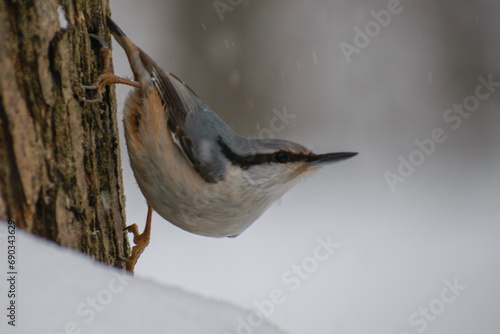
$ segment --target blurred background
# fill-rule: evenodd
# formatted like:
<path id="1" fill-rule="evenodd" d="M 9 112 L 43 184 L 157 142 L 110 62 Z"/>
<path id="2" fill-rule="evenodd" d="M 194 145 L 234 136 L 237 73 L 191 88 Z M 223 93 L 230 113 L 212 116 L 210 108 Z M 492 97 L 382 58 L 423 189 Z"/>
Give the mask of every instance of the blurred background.
<path id="1" fill-rule="evenodd" d="M 110 0 L 113 17 L 126 34 L 165 69 L 181 78 L 241 136 L 273 136 L 298 142 L 317 152 L 358 151 L 358 157 L 324 169 L 298 185 L 240 236 L 234 239 L 214 239 L 188 234 L 154 214 L 151 243 L 136 266 L 136 275 L 230 302 L 256 312 L 255 304 L 269 299 L 273 290 L 280 289 L 284 297 L 267 318 L 289 333 L 498 333 L 500 262 L 500 109 L 500 27 L 500 2 L 493 0 L 441 0 L 302 1 L 296 0 L 250 1 Z M 127 222 L 144 226 L 147 208 L 131 170 L 121 129 Z M 312 266 L 311 260 L 319 238 L 341 244 L 327 259 Z M 132 76 L 124 52 L 114 43 L 115 74 Z M 120 111 L 129 88 L 121 86 L 116 89 Z M 272 120 L 285 111 L 290 117 L 281 123 Z M 298 288 L 285 279 L 292 277 L 300 282 Z M 432 139 L 435 131 L 441 133 L 439 143 Z M 426 142 L 427 154 L 415 141 Z M 294 265 L 302 267 L 302 275 L 292 270 Z M 238 333 L 237 318 L 233 329 L 226 333 Z"/>

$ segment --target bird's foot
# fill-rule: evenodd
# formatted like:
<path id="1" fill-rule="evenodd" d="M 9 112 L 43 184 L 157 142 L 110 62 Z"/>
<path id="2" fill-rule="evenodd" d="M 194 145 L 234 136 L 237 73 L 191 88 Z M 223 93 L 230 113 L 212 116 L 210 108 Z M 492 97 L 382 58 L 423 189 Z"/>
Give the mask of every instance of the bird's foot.
<path id="1" fill-rule="evenodd" d="M 126 269 L 132 273 L 133 273 L 136 264 L 140 256 L 143 252 L 145 248 L 149 245 L 150 240 L 151 222 L 152 213 L 152 209 L 148 204 L 148 211 L 145 230 L 144 228 L 143 233 L 139 233 L 137 224 L 132 224 L 124 229 L 133 234 L 134 236 L 133 240 L 135 244 L 132 249 L 132 254 L 127 258 L 122 260 L 126 261 Z"/>
<path id="2" fill-rule="evenodd" d="M 104 65 L 103 74 L 100 75 L 92 85 L 83 85 L 83 88 L 88 91 L 91 90 L 96 91 L 94 99 L 90 99 L 84 98 L 83 101 L 87 103 L 98 103 L 102 102 L 102 97 L 104 88 L 109 85 L 116 84 L 123 84 L 138 88 L 142 87 L 139 82 L 117 76 L 111 73 L 110 67 L 111 61 L 111 52 L 108 45 L 102 37 L 94 34 L 89 33 L 90 37 L 98 41 L 101 45 L 101 52 L 103 56 L 103 61 Z"/>

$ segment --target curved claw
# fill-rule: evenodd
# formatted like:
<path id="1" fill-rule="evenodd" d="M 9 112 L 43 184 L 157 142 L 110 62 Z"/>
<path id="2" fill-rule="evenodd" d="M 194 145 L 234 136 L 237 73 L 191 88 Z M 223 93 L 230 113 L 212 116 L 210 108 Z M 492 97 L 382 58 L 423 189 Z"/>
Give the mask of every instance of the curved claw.
<path id="1" fill-rule="evenodd" d="M 85 97 L 80 101 L 83 102 L 93 104 L 97 104 L 102 102 L 102 100 L 100 99 L 86 99 Z"/>
<path id="2" fill-rule="evenodd" d="M 109 51 L 109 47 L 105 40 L 100 36 L 95 34 L 89 33 L 88 36 L 98 41 L 102 46 L 105 50 Z"/>
<path id="3" fill-rule="evenodd" d="M 123 257 L 119 255 L 118 254 L 117 258 L 127 263 L 131 262 L 130 261 L 130 259 L 128 258 Z"/>

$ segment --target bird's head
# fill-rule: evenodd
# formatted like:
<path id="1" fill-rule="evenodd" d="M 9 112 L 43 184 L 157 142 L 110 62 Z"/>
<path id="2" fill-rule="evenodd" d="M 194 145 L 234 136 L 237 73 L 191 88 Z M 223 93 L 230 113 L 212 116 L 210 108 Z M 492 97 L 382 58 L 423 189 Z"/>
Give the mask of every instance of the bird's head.
<path id="1" fill-rule="evenodd" d="M 347 152 L 316 154 L 302 145 L 289 141 L 277 139 L 244 139 L 245 142 L 237 147 L 233 146 L 231 147 L 220 141 L 219 142 L 220 147 L 223 154 L 233 166 L 233 173 L 241 173 L 242 179 L 246 181 L 249 185 L 266 192 L 276 193 L 278 198 L 292 187 L 304 176 L 324 166 L 354 157 L 358 153 Z"/>

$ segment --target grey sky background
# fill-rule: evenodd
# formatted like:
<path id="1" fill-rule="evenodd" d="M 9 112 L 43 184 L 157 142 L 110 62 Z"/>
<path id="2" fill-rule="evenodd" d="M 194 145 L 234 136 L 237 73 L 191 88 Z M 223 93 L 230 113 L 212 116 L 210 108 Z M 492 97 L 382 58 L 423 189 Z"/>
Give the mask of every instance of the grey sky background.
<path id="1" fill-rule="evenodd" d="M 497 321 L 500 272 L 500 211 L 498 191 L 500 184 L 500 83 L 500 35 L 500 4 L 496 1 L 438 1 L 420 0 L 382 1 L 245 1 L 219 16 L 212 1 L 110 0 L 113 17 L 130 38 L 167 70 L 177 75 L 241 135 L 257 136 L 270 128 L 277 111 L 296 116 L 272 135 L 299 142 L 318 152 L 359 151 L 357 158 L 326 168 L 298 185 L 243 234 L 236 239 L 212 239 L 189 234 L 154 215 L 151 242 L 136 267 L 136 274 L 255 310 L 255 303 L 269 298 L 273 290 L 283 291 L 284 301 L 276 306 L 268 319 L 291 333 L 444 333 L 499 332 L 500 326 Z M 128 223 L 144 224 L 147 207 L 131 173 L 123 135 L 121 140 Z M 320 238 L 341 245 L 323 261 L 311 260 Z M 363 31 L 367 26 L 372 37 L 347 59 L 340 45 L 356 46 L 357 27 Z M 114 42 L 115 72 L 119 75 L 132 75 L 124 54 Z M 395 13 L 381 25 L 371 11 L 379 14 L 391 7 Z M 308 266 L 307 278 L 289 272 L 294 265 Z M 118 87 L 120 118 L 127 87 Z M 455 282 L 464 289 L 443 294 L 443 290 Z M 299 287 L 286 280 L 299 276 Z M 238 319 L 228 333 L 237 333 Z M 400 168 L 402 159 L 413 166 Z M 387 179 L 388 171 L 393 182 L 392 189 Z"/>

